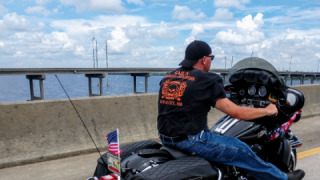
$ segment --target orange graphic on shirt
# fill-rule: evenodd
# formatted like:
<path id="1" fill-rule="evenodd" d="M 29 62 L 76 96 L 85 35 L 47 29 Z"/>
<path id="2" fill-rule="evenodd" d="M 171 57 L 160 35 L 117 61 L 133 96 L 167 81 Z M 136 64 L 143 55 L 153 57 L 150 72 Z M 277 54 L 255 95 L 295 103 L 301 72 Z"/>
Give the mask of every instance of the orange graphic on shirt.
<path id="1" fill-rule="evenodd" d="M 185 93 L 185 88 L 187 87 L 187 83 L 185 82 L 176 81 L 166 80 L 163 84 L 162 91 L 162 95 L 161 97 L 162 99 L 171 100 L 181 101 L 181 96 L 182 98 L 184 91 Z"/>

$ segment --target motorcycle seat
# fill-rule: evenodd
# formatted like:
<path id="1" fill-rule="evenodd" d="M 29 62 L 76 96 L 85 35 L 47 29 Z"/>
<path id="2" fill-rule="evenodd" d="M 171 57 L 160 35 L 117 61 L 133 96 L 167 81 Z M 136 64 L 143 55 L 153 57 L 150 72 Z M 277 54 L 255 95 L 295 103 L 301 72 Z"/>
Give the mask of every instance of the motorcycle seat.
<path id="1" fill-rule="evenodd" d="M 169 151 L 168 153 L 167 151 L 160 149 L 143 149 L 137 152 L 137 154 L 141 157 L 148 158 L 156 156 L 165 157 L 170 157 Z"/>
<path id="2" fill-rule="evenodd" d="M 191 156 L 190 155 L 186 153 L 179 149 L 172 147 L 166 146 L 164 146 L 159 149 L 164 150 L 168 152 L 174 159 L 178 159 L 183 158 Z"/>

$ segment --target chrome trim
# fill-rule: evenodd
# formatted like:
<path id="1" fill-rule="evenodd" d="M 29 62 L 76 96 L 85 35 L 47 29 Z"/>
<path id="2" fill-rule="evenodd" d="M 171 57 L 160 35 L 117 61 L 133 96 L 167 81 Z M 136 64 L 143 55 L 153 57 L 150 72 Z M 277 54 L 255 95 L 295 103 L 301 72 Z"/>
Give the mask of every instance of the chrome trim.
<path id="1" fill-rule="evenodd" d="M 218 179 L 216 180 L 222 180 L 222 173 L 220 169 L 214 166 L 211 166 L 216 169 L 218 173 Z"/>
<path id="2" fill-rule="evenodd" d="M 295 170 L 296 166 L 296 157 L 293 151 L 291 149 L 291 153 L 290 153 L 292 158 L 293 164 L 292 171 Z"/>

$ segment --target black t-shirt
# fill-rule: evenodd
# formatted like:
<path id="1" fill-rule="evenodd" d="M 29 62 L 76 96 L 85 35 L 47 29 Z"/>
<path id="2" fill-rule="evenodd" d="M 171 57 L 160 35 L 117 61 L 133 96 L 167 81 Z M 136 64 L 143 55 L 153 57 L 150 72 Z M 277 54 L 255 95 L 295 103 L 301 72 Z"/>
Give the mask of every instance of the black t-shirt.
<path id="1" fill-rule="evenodd" d="M 218 99 L 226 97 L 222 78 L 216 74 L 202 71 L 194 68 L 191 69 L 179 68 L 164 77 L 160 83 L 159 99 L 158 104 L 158 129 L 159 133 L 169 136 L 174 137 L 174 136 L 189 135 L 195 134 L 203 130 L 207 129 L 207 115 L 211 107 L 215 107 L 216 102 Z"/>

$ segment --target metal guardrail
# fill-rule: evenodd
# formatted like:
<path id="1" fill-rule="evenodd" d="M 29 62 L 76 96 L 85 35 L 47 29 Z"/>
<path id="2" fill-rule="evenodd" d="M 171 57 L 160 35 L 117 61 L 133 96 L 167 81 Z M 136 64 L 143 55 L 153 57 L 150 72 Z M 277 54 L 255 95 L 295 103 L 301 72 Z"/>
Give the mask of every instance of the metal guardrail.
<path id="1" fill-rule="evenodd" d="M 32 74 L 88 74 L 109 73 L 129 73 L 127 74 L 134 73 L 152 73 L 165 72 L 169 72 L 175 69 L 176 68 L 0 68 L 0 75 L 11 75 Z"/>
<path id="2" fill-rule="evenodd" d="M 40 74 L 84 74 L 111 73 L 129 73 L 127 74 L 134 73 L 154 73 L 169 72 L 177 68 L 0 68 L 0 75 L 17 75 Z M 320 72 L 312 72 L 292 71 L 279 71 L 280 75 L 285 76 L 302 76 L 309 77 L 313 76 L 316 77 L 320 77 Z M 210 72 L 213 72 L 223 74 L 227 74 L 229 70 L 230 69 L 210 69 Z"/>

